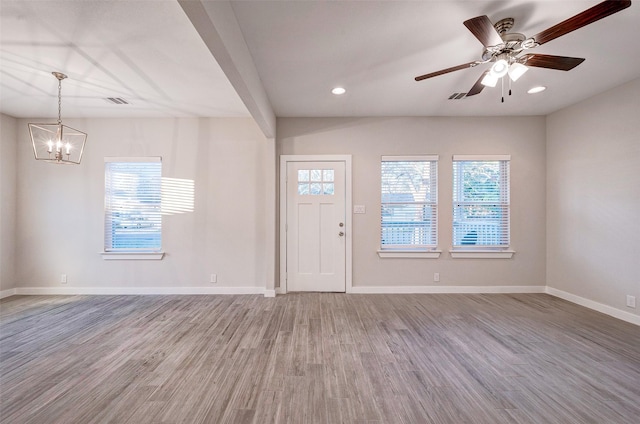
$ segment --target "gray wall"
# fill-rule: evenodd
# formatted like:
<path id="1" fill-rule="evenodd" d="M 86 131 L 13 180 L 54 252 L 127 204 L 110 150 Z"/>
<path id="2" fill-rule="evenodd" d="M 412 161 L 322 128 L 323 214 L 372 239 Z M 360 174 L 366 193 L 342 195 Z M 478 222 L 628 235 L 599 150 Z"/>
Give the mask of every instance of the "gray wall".
<path id="1" fill-rule="evenodd" d="M 547 282 L 550 287 L 635 314 L 640 310 L 625 307 L 626 295 L 634 295 L 640 303 L 640 165 L 640 78 L 631 82 L 547 116 Z"/>
<path id="2" fill-rule="evenodd" d="M 80 166 L 64 166 L 34 161 L 28 142 L 28 131 L 19 131 L 18 167 L 19 173 L 17 203 L 18 210 L 17 287 L 91 288 L 174 287 L 266 287 L 272 265 L 267 263 L 269 247 L 266 242 L 274 226 L 272 215 L 269 223 L 263 211 L 268 202 L 266 189 L 271 183 L 264 178 L 273 166 L 273 152 L 267 153 L 268 143 L 253 120 L 249 119 L 100 119 L 66 120 L 65 124 L 88 132 L 88 139 L 83 160 Z M 163 216 L 163 245 L 166 255 L 162 261 L 104 261 L 100 254 L 103 248 L 104 156 L 163 156 L 163 178 L 191 179 L 195 185 L 195 206 L 193 212 Z M 216 286 L 208 282 L 211 273 L 217 273 L 218 282 Z M 62 287 L 59 276 L 67 274 L 68 284 Z M 27 120 L 19 120 L 20 128 L 26 128 Z"/>
<path id="3" fill-rule="evenodd" d="M 448 286 L 547 286 L 564 292 L 634 314 L 639 312 L 625 307 L 625 295 L 635 295 L 640 302 L 640 257 L 638 253 L 640 196 L 640 119 L 640 79 L 545 117 L 423 118 L 278 118 L 276 148 L 278 154 L 353 154 L 353 203 L 367 206 L 367 214 L 353 216 L 353 287 Z M 251 119 L 103 119 L 71 120 L 65 123 L 89 132 L 86 156 L 80 166 L 57 166 L 33 161 L 25 121 L 2 116 L 0 160 L 0 238 L 0 290 L 35 287 L 61 288 L 60 274 L 67 273 L 70 287 L 210 287 L 209 273 L 218 273 L 218 287 L 273 287 L 275 217 L 269 212 L 273 206 L 275 162 L 272 139 L 267 141 Z M 194 180 L 196 190 L 194 212 L 164 217 L 163 245 L 168 254 L 163 261 L 104 261 L 99 254 L 103 241 L 103 156 L 131 156 L 163 155 L 163 176 Z M 511 154 L 511 238 L 515 256 L 511 259 L 452 259 L 448 253 L 451 241 L 451 156 L 455 154 Z M 439 246 L 444 251 L 440 259 L 380 259 L 375 252 L 379 249 L 380 156 L 397 154 L 439 154 Z M 440 272 L 441 282 L 433 283 L 433 272 Z"/>
<path id="4" fill-rule="evenodd" d="M 353 214 L 353 286 L 545 286 L 545 117 L 424 118 L 395 117 L 362 119 L 292 118 L 277 119 L 277 144 L 280 154 L 353 154 L 353 204 L 366 205 L 366 215 Z M 511 154 L 511 243 L 517 254 L 511 259 L 452 259 L 448 252 L 451 245 L 452 205 L 452 158 L 454 154 Z M 439 247 L 444 251 L 439 259 L 380 259 L 376 252 L 379 248 L 380 208 L 380 163 L 381 155 L 439 154 Z M 433 272 L 440 272 L 440 283 L 433 283 Z"/>
<path id="5" fill-rule="evenodd" d="M 0 115 L 1 120 L 0 125 L 0 241 L 0 292 L 15 288 L 15 252 L 16 230 L 16 188 L 17 170 L 16 166 L 17 156 L 17 119 L 4 115 Z"/>

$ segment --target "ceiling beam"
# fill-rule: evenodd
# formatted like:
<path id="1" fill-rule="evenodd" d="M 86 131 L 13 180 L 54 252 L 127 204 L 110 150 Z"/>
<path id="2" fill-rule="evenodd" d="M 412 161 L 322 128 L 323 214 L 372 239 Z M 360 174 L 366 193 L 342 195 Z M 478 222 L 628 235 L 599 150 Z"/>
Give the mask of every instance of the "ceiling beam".
<path id="1" fill-rule="evenodd" d="M 180 5 L 245 105 L 252 116 L 267 138 L 275 138 L 276 117 L 258 73 L 231 5 L 228 1 L 178 0 Z"/>

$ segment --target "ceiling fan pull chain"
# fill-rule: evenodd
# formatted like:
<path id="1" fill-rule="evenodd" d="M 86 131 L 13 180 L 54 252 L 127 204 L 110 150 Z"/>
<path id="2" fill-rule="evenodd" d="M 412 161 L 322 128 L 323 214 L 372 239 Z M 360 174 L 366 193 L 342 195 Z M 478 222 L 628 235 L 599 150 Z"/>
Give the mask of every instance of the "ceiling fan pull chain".
<path id="1" fill-rule="evenodd" d="M 508 93 L 510 97 L 512 94 L 512 81 L 510 77 L 508 82 L 509 84 L 509 91 Z"/>
<path id="2" fill-rule="evenodd" d="M 501 81 L 501 93 L 502 95 L 501 102 L 504 103 L 504 78 L 502 78 Z"/>

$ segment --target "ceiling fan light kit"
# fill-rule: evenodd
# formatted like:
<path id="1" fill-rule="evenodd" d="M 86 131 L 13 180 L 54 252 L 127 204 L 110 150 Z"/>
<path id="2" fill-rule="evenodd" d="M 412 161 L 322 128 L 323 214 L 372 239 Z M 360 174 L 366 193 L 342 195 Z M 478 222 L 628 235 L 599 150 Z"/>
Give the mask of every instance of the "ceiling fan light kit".
<path id="1" fill-rule="evenodd" d="M 485 86 L 496 87 L 498 80 L 509 74 L 509 95 L 511 95 L 511 81 L 517 81 L 531 67 L 538 67 L 550 69 L 567 71 L 573 69 L 586 59 L 579 58 L 530 53 L 525 52 L 561 36 L 625 9 L 631 5 L 631 0 L 606 0 L 529 38 L 522 34 L 509 31 L 513 28 L 515 22 L 513 18 L 505 18 L 493 24 L 486 15 L 475 17 L 464 22 L 465 27 L 483 44 L 484 49 L 480 60 L 415 77 L 415 81 L 419 81 L 459 70 L 471 68 L 492 62 L 491 68 L 482 73 L 466 97 L 472 96 L 480 93 Z M 504 81 L 502 85 L 504 92 Z"/>
<path id="2" fill-rule="evenodd" d="M 65 74 L 58 72 L 51 72 L 58 79 L 58 119 L 57 123 L 48 123 L 44 124 L 30 123 L 28 125 L 35 159 L 58 164 L 80 164 L 86 142 L 87 134 L 62 124 L 61 115 L 61 84 L 62 80 L 68 78 Z"/>
<path id="3" fill-rule="evenodd" d="M 495 87 L 496 86 L 499 79 L 496 75 L 491 72 L 487 72 L 489 73 L 486 73 L 481 81 L 481 84 L 485 86 L 491 87 Z"/>
<path id="4" fill-rule="evenodd" d="M 516 81 L 523 75 L 527 72 L 529 68 L 526 66 L 518 62 L 514 62 L 509 68 L 508 73 L 511 80 L 515 82 Z"/>
<path id="5" fill-rule="evenodd" d="M 499 58 L 492 66 L 491 69 L 491 73 L 497 77 L 500 78 L 507 74 L 509 67 L 507 60 L 503 58 Z"/>
<path id="6" fill-rule="evenodd" d="M 509 65 L 505 59 L 499 59 L 483 77 L 481 80 L 482 85 L 490 87 L 495 87 L 500 79 L 507 74 L 508 74 L 511 81 L 516 81 L 528 71 L 528 67 L 520 63 L 516 62 Z"/>

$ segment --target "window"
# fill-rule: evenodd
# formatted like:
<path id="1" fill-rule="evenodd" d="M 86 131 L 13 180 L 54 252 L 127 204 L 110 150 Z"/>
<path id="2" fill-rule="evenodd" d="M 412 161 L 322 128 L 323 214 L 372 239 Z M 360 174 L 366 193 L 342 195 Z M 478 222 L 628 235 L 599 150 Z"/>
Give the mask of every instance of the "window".
<path id="1" fill-rule="evenodd" d="M 381 249 L 435 249 L 437 241 L 437 156 L 383 156 L 381 164 Z"/>
<path id="2" fill-rule="evenodd" d="M 509 170 L 510 156 L 506 155 L 494 156 L 478 156 L 454 155 L 453 160 L 453 248 L 461 250 L 501 250 L 509 248 L 509 216 L 510 212 L 509 197 Z"/>
<path id="3" fill-rule="evenodd" d="M 146 157 L 144 158 L 105 158 L 105 221 L 104 248 L 105 252 L 129 253 L 159 252 L 161 248 L 161 157 Z"/>
<path id="4" fill-rule="evenodd" d="M 307 169 L 305 170 L 298 170 L 298 195 L 334 195 L 334 169 Z"/>

